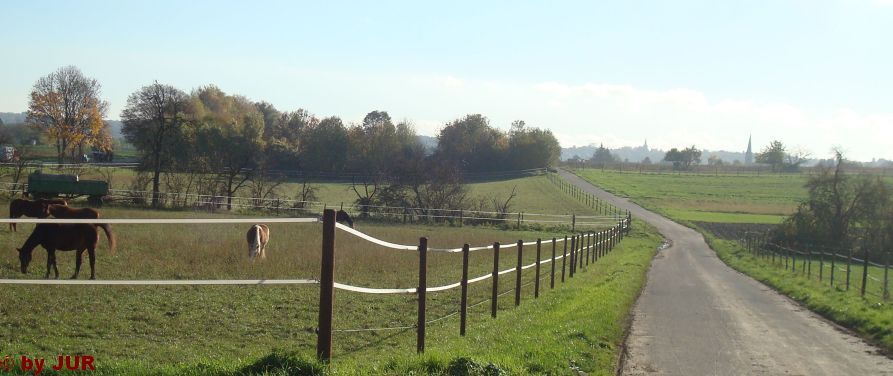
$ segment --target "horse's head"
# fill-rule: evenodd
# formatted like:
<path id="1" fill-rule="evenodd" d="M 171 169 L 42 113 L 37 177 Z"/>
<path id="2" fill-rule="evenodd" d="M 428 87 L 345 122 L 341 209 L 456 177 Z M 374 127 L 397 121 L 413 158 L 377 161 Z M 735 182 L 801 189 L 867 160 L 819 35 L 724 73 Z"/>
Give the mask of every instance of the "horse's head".
<path id="1" fill-rule="evenodd" d="M 21 270 L 22 274 L 27 273 L 27 268 L 31 261 L 32 257 L 32 253 L 33 249 L 26 251 L 20 248 L 16 248 L 19 253 L 19 257 L 21 266 Z"/>

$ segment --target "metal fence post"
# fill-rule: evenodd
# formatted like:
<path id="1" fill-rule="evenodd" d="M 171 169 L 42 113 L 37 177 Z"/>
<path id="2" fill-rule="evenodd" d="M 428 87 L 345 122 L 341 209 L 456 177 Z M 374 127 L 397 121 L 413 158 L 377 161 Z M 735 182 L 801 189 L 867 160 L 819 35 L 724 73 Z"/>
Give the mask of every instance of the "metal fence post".
<path id="1" fill-rule="evenodd" d="M 323 215 L 322 253 L 320 281 L 320 300 L 319 305 L 317 355 L 318 359 L 327 363 L 331 358 L 332 350 L 332 331 L 334 280 L 334 261 L 335 239 L 335 211 L 331 209 L 325 209 Z"/>
<path id="2" fill-rule="evenodd" d="M 466 332 L 467 308 L 468 277 L 469 255 L 469 244 L 465 243 L 462 250 L 463 256 L 463 263 L 461 285 L 460 312 L 460 336 L 464 336 Z"/>
<path id="3" fill-rule="evenodd" d="M 417 333 L 417 353 L 423 353 L 425 349 L 426 294 L 427 266 L 427 238 L 422 236 L 419 240 L 419 245 L 418 249 L 419 255 L 419 276 L 417 293 L 418 295 L 418 310 Z"/>

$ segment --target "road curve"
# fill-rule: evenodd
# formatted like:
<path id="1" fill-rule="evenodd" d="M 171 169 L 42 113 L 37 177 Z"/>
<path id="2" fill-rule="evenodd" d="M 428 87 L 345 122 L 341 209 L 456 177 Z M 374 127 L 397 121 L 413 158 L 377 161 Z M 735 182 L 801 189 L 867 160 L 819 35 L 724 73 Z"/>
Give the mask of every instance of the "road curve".
<path id="1" fill-rule="evenodd" d="M 635 219 L 643 220 L 657 228 L 664 237 L 672 241 L 672 247 L 661 251 L 653 260 L 645 288 L 634 309 L 631 332 L 627 341 L 627 357 L 622 371 L 623 375 L 893 375 L 893 360 L 879 354 L 878 349 L 866 343 L 762 284 L 726 266 L 709 247 L 699 233 L 602 190 L 566 171 L 560 171 L 562 176 L 576 186 L 617 206 L 631 211 Z"/>

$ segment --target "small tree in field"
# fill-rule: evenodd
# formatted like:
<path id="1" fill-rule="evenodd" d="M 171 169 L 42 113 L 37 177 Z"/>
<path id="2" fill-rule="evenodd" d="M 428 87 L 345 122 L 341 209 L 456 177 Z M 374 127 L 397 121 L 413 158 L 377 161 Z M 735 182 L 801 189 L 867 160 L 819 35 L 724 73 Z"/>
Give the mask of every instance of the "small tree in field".
<path id="1" fill-rule="evenodd" d="M 107 124 L 102 120 L 109 105 L 100 98 L 101 87 L 97 80 L 84 76 L 80 70 L 73 66 L 66 66 L 38 80 L 31 91 L 27 118 L 27 122 L 47 135 L 56 145 L 58 163 L 63 163 L 64 154 L 70 150 L 74 152 L 74 146 L 81 148 L 86 144 L 102 148 L 109 146 Z"/>

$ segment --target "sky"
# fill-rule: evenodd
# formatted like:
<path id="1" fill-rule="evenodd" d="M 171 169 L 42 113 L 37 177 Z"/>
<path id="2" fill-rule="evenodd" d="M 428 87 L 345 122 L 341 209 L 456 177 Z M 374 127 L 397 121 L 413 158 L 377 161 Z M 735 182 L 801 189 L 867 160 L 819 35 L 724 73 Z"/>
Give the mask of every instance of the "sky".
<path id="1" fill-rule="evenodd" d="M 336 115 L 348 122 L 358 122 L 371 110 L 386 110 L 395 120 L 411 120 L 419 133 L 433 136 L 449 121 L 477 112 L 488 117 L 492 125 L 506 130 L 513 120 L 524 120 L 528 125 L 551 129 L 564 147 L 600 144 L 610 147 L 648 145 L 660 149 L 693 145 L 703 149 L 744 151 L 749 134 L 757 151 L 775 139 L 818 158 L 830 157 L 832 147 L 841 147 L 851 159 L 893 158 L 893 0 L 603 1 L 468 1 L 280 2 L 258 1 L 34 1 L 3 2 L 0 24 L 0 112 L 26 112 L 30 89 L 38 79 L 65 65 L 74 65 L 101 83 L 111 119 L 118 119 L 129 94 L 156 80 L 187 91 L 212 83 L 227 92 L 274 104 L 281 112 L 304 108 L 320 117 Z"/>

